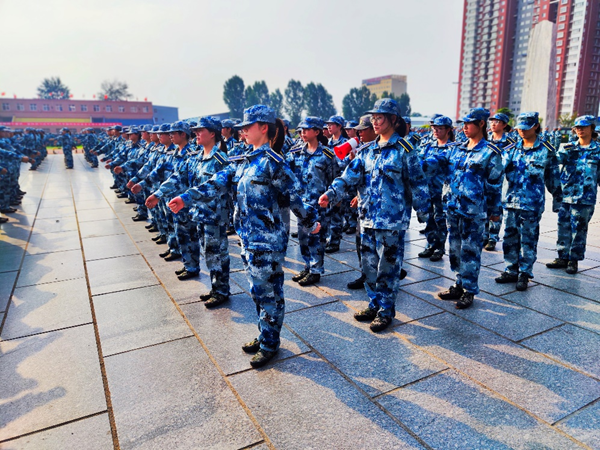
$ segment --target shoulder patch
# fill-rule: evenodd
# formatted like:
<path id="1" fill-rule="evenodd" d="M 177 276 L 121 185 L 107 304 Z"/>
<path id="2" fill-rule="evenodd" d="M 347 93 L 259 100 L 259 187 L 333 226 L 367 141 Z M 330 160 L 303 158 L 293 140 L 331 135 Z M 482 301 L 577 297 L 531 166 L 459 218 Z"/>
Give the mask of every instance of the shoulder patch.
<path id="1" fill-rule="evenodd" d="M 411 134 L 411 138 L 413 138 L 417 143 L 421 141 L 422 139 L 422 137 L 421 136 L 417 134 L 413 134 L 412 136 Z"/>
<path id="2" fill-rule="evenodd" d="M 509 150 L 515 147 L 516 145 L 516 143 L 514 142 L 504 147 L 504 151 Z"/>
<path id="3" fill-rule="evenodd" d="M 507 142 L 510 144 L 508 145 L 516 143 L 516 140 L 515 139 L 511 137 L 507 137 Z"/>
<path id="4" fill-rule="evenodd" d="M 302 147 L 295 147 L 288 151 L 288 154 L 294 154 L 300 152 L 302 149 Z"/>
<path id="5" fill-rule="evenodd" d="M 228 159 L 229 162 L 233 162 L 240 161 L 246 158 L 245 157 L 244 155 L 237 155 L 235 156 L 229 156 Z"/>
<path id="6" fill-rule="evenodd" d="M 542 145 L 546 148 L 549 149 L 547 150 L 554 153 L 556 152 L 556 148 L 552 145 L 549 143 L 545 141 L 542 141 Z"/>
<path id="7" fill-rule="evenodd" d="M 334 157 L 334 153 L 327 147 L 323 147 L 323 154 L 329 158 L 330 159 L 332 159 Z"/>
<path id="8" fill-rule="evenodd" d="M 398 140 L 399 145 L 403 148 L 404 148 L 406 152 L 409 152 L 413 150 L 414 148 L 412 144 L 405 139 L 403 138 L 402 138 Z"/>
<path id="9" fill-rule="evenodd" d="M 215 152 L 214 156 L 217 161 L 218 161 L 222 164 L 226 164 L 227 162 L 227 158 L 223 156 L 223 155 L 218 152 Z"/>
<path id="10" fill-rule="evenodd" d="M 569 144 L 571 143 L 567 144 L 563 147 L 568 150 L 575 148 L 575 145 L 573 144 Z"/>
<path id="11" fill-rule="evenodd" d="M 269 156 L 278 163 L 280 163 L 284 161 L 283 157 L 271 149 L 268 149 L 266 152 L 268 156 Z"/>
<path id="12" fill-rule="evenodd" d="M 495 153 L 499 155 L 503 154 L 502 153 L 501 149 L 497 146 L 496 145 L 489 142 L 487 144 L 488 149 L 489 148 Z"/>

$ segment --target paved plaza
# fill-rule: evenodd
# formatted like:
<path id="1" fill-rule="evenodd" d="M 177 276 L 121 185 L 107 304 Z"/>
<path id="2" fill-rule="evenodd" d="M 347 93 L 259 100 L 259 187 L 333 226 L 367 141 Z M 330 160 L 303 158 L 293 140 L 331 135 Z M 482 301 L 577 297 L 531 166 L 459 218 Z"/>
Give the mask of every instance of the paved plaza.
<path id="1" fill-rule="evenodd" d="M 231 302 L 211 311 L 197 297 L 208 290 L 206 268 L 199 280 L 178 281 L 175 272 L 182 262 L 166 262 L 157 255 L 166 248 L 155 244 L 141 222 L 132 222 L 133 211 L 109 189 L 113 179 L 105 169 L 91 169 L 78 153 L 73 171 L 65 170 L 61 155 L 50 155 L 36 173 L 22 166 L 21 187 L 28 193 L 11 220 L 0 229 L 0 449 L 421 449 L 553 449 L 600 448 L 600 211 L 596 211 L 590 228 L 586 259 L 575 276 L 547 269 L 544 264 L 555 257 L 556 215 L 548 210 L 543 216 L 535 277 L 526 293 L 493 281 L 503 268 L 502 250 L 482 253 L 481 290 L 472 309 L 458 311 L 452 302 L 439 301 L 435 294 L 453 284 L 447 256 L 438 263 L 416 257 L 426 244 L 415 217 L 407 234 L 405 270 L 409 271 L 398 295 L 396 317 L 391 328 L 378 335 L 353 319 L 353 313 L 366 306 L 366 292 L 347 290 L 346 284 L 359 276 L 354 236 L 345 236 L 340 252 L 326 256 L 326 273 L 319 285 L 303 288 L 290 280 L 302 267 L 298 244 L 291 239 L 285 267 L 286 314 L 281 349 L 275 361 L 260 370 L 251 369 L 241 344 L 257 336 L 256 314 L 242 266 L 237 236 L 229 238 L 233 272 Z"/>

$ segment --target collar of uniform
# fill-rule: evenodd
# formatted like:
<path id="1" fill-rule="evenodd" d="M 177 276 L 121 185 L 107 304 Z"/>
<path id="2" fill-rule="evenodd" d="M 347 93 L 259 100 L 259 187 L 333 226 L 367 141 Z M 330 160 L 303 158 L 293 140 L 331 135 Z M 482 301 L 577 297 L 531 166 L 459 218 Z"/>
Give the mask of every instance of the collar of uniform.
<path id="1" fill-rule="evenodd" d="M 254 148 L 245 155 L 248 159 L 252 159 L 264 153 L 268 150 L 270 149 L 270 147 L 268 143 L 267 143 L 256 149 L 254 149 Z"/>
<path id="2" fill-rule="evenodd" d="M 215 153 L 216 153 L 221 150 L 220 149 L 218 145 L 215 145 L 211 150 L 208 156 L 204 155 L 204 148 L 200 146 L 198 148 L 200 152 L 201 150 L 203 157 L 202 155 L 202 160 L 208 160 L 214 157 Z"/>
<path id="3" fill-rule="evenodd" d="M 519 140 L 517 144 L 518 148 L 519 148 L 526 151 L 531 151 L 538 148 L 541 144 L 541 140 L 540 140 L 539 136 L 538 136 L 533 146 L 533 147 L 525 149 L 524 142 L 524 141 L 521 137 Z"/>
<path id="4" fill-rule="evenodd" d="M 468 148 L 469 141 L 467 138 L 467 140 L 460 144 L 459 146 L 460 148 L 465 150 L 466 151 L 477 152 L 479 151 L 487 145 L 488 141 L 484 139 L 481 139 L 476 146 L 471 149 Z"/>
<path id="5" fill-rule="evenodd" d="M 188 142 L 182 149 L 177 149 L 176 155 L 180 157 L 186 157 L 190 151 L 191 150 L 190 145 Z"/>
<path id="6" fill-rule="evenodd" d="M 323 148 L 321 143 L 319 141 L 317 149 L 315 151 L 311 153 L 308 149 L 308 143 L 305 143 L 303 147 L 302 146 L 302 151 L 309 156 L 317 155 L 321 155 L 323 152 Z"/>
<path id="7" fill-rule="evenodd" d="M 381 141 L 381 136 L 379 136 L 373 141 L 379 148 L 383 148 L 396 145 L 400 139 L 402 139 L 395 131 L 393 134 L 387 142 L 382 146 L 379 145 L 380 139 Z"/>

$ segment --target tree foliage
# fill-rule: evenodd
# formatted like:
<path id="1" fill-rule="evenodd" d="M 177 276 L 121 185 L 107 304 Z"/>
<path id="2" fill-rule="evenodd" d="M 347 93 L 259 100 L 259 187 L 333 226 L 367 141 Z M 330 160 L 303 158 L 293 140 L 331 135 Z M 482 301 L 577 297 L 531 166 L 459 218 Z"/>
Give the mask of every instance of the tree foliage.
<path id="1" fill-rule="evenodd" d="M 230 117 L 235 118 L 242 118 L 245 105 L 245 95 L 244 82 L 242 78 L 236 75 L 234 75 L 224 83 L 223 100 L 229 109 Z"/>
<path id="2" fill-rule="evenodd" d="M 399 97 L 392 93 L 391 94 L 386 91 L 385 90 L 382 94 L 381 98 L 391 98 L 397 101 L 401 117 L 402 116 L 411 116 L 410 96 L 406 93 L 399 96 Z"/>
<path id="3" fill-rule="evenodd" d="M 270 94 L 269 105 L 275 112 L 276 117 L 281 118 L 283 113 L 283 95 L 280 90 L 281 89 L 277 89 Z"/>
<path id="4" fill-rule="evenodd" d="M 559 117 L 559 123 L 561 127 L 568 128 L 572 128 L 574 125 L 575 120 L 577 117 L 577 113 L 573 113 L 571 114 L 564 114 Z"/>
<path id="5" fill-rule="evenodd" d="M 60 77 L 51 77 L 49 78 L 45 78 L 37 89 L 38 97 L 44 99 L 64 99 L 70 97 L 70 91 L 68 87 L 61 82 Z"/>
<path id="6" fill-rule="evenodd" d="M 300 81 L 291 79 L 288 84 L 285 90 L 285 100 L 284 109 L 290 119 L 293 129 L 301 120 L 304 107 L 304 88 Z"/>
<path id="7" fill-rule="evenodd" d="M 357 120 L 368 110 L 372 108 L 377 99 L 376 95 L 371 93 L 366 86 L 362 86 L 359 88 L 352 88 L 348 94 L 343 98 L 342 105 L 344 117 L 348 120 Z"/>
<path id="8" fill-rule="evenodd" d="M 114 81 L 106 80 L 101 83 L 101 90 L 98 94 L 99 98 L 109 101 L 116 101 L 125 100 L 131 98 L 132 96 L 129 92 L 127 83 L 119 81 L 115 79 Z"/>
<path id="9" fill-rule="evenodd" d="M 304 88 L 304 102 L 308 116 L 315 116 L 320 117 L 326 120 L 331 116 L 336 114 L 336 111 L 331 94 L 324 88 L 322 84 L 316 84 L 312 82 Z"/>
<path id="10" fill-rule="evenodd" d="M 256 81 L 253 86 L 248 86 L 245 91 L 245 103 L 246 107 L 248 107 L 259 104 L 265 105 L 269 105 L 270 98 L 269 91 L 267 85 L 265 81 Z"/>

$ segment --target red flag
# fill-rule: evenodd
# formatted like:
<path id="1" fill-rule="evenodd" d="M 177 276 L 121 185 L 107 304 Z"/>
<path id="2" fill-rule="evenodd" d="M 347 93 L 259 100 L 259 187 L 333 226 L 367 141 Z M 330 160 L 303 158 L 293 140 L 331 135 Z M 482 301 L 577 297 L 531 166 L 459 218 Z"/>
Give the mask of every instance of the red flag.
<path id="1" fill-rule="evenodd" d="M 69 98 L 72 98 L 73 96 L 73 94 L 71 94 L 70 93 Z"/>
<path id="2" fill-rule="evenodd" d="M 14 95 L 14 99 L 18 98 L 17 97 L 15 93 Z"/>
<path id="3" fill-rule="evenodd" d="M 107 100 L 108 98 L 108 96 L 106 95 L 104 95 L 104 99 Z"/>
<path id="4" fill-rule="evenodd" d="M 147 97 L 146 98 L 145 96 L 144 101 L 147 101 Z"/>
<path id="5" fill-rule="evenodd" d="M 93 96 L 94 100 L 96 97 L 95 93 Z"/>
<path id="6" fill-rule="evenodd" d="M 5 92 L 2 92 L 1 95 L 4 96 L 5 96 Z"/>

